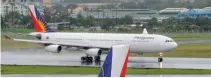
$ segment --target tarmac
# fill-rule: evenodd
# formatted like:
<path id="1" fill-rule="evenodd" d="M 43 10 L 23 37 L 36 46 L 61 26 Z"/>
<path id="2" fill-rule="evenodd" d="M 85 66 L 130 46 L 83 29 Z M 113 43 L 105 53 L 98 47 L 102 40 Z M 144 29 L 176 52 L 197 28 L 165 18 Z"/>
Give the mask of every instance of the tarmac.
<path id="1" fill-rule="evenodd" d="M 2 50 L 1 55 L 1 64 L 18 65 L 44 65 L 63 66 L 100 66 L 104 62 L 90 63 L 81 62 L 80 58 L 82 57 L 80 56 L 85 56 L 85 53 L 75 50 L 71 51 L 63 50 L 62 52 L 58 53 L 53 53 L 47 52 L 42 48 L 33 48 L 29 49 L 14 49 Z M 163 66 L 163 68 L 169 68 L 188 69 L 211 69 L 211 58 L 176 58 L 164 57 Z M 128 67 L 137 68 L 159 68 L 160 66 L 158 62 L 158 57 L 143 57 L 139 56 L 141 57 L 129 57 L 129 62 Z M 102 54 L 102 61 L 105 59 L 106 55 L 105 53 L 103 56 Z"/>

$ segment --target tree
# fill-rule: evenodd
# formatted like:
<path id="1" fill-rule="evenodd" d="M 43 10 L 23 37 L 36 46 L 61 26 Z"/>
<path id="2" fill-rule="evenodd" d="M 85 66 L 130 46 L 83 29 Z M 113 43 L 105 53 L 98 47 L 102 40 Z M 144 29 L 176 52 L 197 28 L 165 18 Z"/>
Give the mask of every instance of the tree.
<path id="1" fill-rule="evenodd" d="M 1 16 L 1 29 L 6 28 L 6 23 L 4 22 L 6 22 L 5 18 Z"/>
<path id="2" fill-rule="evenodd" d="M 155 27 L 157 27 L 158 23 L 158 22 L 157 18 L 153 17 L 153 18 L 149 20 L 148 25 L 150 29 L 151 27 L 151 29 Z"/>
<path id="3" fill-rule="evenodd" d="M 66 8 L 61 5 L 61 4 L 57 4 L 51 7 L 54 8 L 57 12 L 58 13 L 64 13 L 66 9 Z"/>
<path id="4" fill-rule="evenodd" d="M 44 18 L 43 19 L 47 22 L 53 22 L 51 21 L 52 17 L 51 19 L 51 14 L 49 13 L 49 9 L 45 8 L 44 11 L 44 15 L 43 16 Z"/>
<path id="5" fill-rule="evenodd" d="M 76 25 L 79 26 L 83 26 L 83 22 L 85 19 L 80 12 L 77 16 L 76 22 L 77 21 Z"/>
<path id="6" fill-rule="evenodd" d="M 123 18 L 125 24 L 132 24 L 133 22 L 133 18 L 131 16 L 127 15 Z"/>
<path id="7" fill-rule="evenodd" d="M 70 25 L 76 25 L 77 24 L 77 20 L 75 18 L 69 17 L 68 18 L 69 23 L 70 21 Z"/>
<path id="8" fill-rule="evenodd" d="M 196 21 L 196 25 L 200 26 L 200 31 L 202 31 L 206 30 L 206 26 L 208 26 L 210 22 L 209 23 L 209 18 L 205 17 L 199 17 L 201 18 L 197 18 Z"/>
<path id="9" fill-rule="evenodd" d="M 53 22 L 51 20 L 51 16 L 49 14 L 45 13 L 44 16 L 43 16 L 46 22 Z"/>
<path id="10" fill-rule="evenodd" d="M 31 23 L 30 20 L 31 22 L 30 17 L 29 15 L 25 16 L 22 15 L 20 20 L 21 20 L 20 24 L 23 25 L 25 25 Z"/>
<path id="11" fill-rule="evenodd" d="M 197 33 L 200 27 L 196 25 L 192 24 L 194 25 L 189 25 L 188 27 L 188 31 L 195 32 L 193 31 L 197 31 Z"/>
<path id="12" fill-rule="evenodd" d="M 138 8 L 136 3 L 134 2 L 125 2 L 127 3 L 122 3 L 121 2 L 120 7 L 123 7 L 127 9 L 131 9 Z"/>
<path id="13" fill-rule="evenodd" d="M 158 8 L 160 8 L 161 0 L 145 0 L 144 3 L 145 4 L 149 7 L 148 8 L 160 9 Z"/>
<path id="14" fill-rule="evenodd" d="M 10 12 L 4 16 L 6 17 L 4 18 L 8 18 L 13 19 L 11 18 L 15 19 L 19 19 L 21 16 L 22 15 L 17 12 L 15 10 L 14 12 Z"/>
<path id="15" fill-rule="evenodd" d="M 84 26 L 94 26 L 96 22 L 95 21 L 94 17 L 93 16 L 90 16 L 86 17 L 86 18 L 84 22 Z"/>
<path id="16" fill-rule="evenodd" d="M 104 29 L 108 30 L 109 28 L 110 27 L 115 25 L 115 20 L 107 17 L 104 19 L 104 24 L 102 25 L 102 29 Z"/>

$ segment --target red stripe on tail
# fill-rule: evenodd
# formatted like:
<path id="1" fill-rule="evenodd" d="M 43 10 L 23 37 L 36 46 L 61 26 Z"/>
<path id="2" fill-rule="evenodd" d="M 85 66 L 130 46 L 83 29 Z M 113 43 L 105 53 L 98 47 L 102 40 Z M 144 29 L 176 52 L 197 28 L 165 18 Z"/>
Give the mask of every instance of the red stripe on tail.
<path id="1" fill-rule="evenodd" d="M 41 28 L 38 23 L 38 22 L 33 14 L 29 8 L 30 15 L 34 26 L 35 33 L 36 32 L 43 32 Z"/>
<path id="2" fill-rule="evenodd" d="M 120 77 L 125 77 L 126 73 L 127 70 L 128 58 L 130 54 L 130 48 L 129 48 L 125 61 L 121 72 Z"/>

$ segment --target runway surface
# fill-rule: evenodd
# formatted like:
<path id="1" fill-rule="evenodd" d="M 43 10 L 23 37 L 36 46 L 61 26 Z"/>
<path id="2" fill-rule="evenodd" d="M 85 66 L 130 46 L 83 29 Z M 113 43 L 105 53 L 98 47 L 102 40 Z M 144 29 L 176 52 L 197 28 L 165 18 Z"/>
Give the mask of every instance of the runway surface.
<path id="1" fill-rule="evenodd" d="M 13 74 L 11 75 L 1 75 L 4 77 L 97 77 L 97 74 L 93 75 L 95 74 L 91 75 L 48 75 L 50 74 L 43 75 L 29 74 L 24 74 L 26 75 L 20 74 Z M 207 74 L 203 75 L 199 75 L 195 74 L 197 75 L 126 75 L 126 77 L 211 77 L 211 75 L 205 75 Z"/>
<path id="2" fill-rule="evenodd" d="M 85 54 L 85 53 L 78 51 L 63 51 L 60 53 L 53 53 L 47 52 L 43 49 L 42 48 L 40 49 L 18 49 L 2 50 L 1 57 L 1 64 L 20 65 L 47 65 L 66 66 L 98 66 L 102 64 L 102 62 L 100 63 L 84 63 L 80 61 L 81 56 L 84 56 Z M 164 68 L 172 68 L 191 69 L 211 69 L 211 58 L 164 58 L 163 67 Z M 159 57 L 130 57 L 128 67 L 139 68 L 159 68 L 159 63 L 157 62 L 157 58 Z M 104 60 L 106 55 L 102 55 L 102 60 Z"/>

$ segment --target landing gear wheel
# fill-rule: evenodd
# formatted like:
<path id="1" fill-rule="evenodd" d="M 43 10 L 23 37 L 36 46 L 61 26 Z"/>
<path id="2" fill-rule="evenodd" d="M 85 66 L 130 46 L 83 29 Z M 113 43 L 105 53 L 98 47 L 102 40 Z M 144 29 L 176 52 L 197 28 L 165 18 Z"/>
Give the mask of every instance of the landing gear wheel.
<path id="1" fill-rule="evenodd" d="M 87 62 L 92 62 L 93 61 L 93 57 L 91 57 L 87 56 L 86 59 Z"/>
<path id="2" fill-rule="evenodd" d="M 85 61 L 86 59 L 87 58 L 83 56 L 82 58 L 81 56 L 81 61 Z"/>
<path id="3" fill-rule="evenodd" d="M 101 58 L 100 56 L 95 56 L 94 59 L 95 57 L 95 61 L 99 62 Z"/>
<path id="4" fill-rule="evenodd" d="M 159 57 L 161 58 L 158 58 L 158 62 L 163 62 L 163 58 Z"/>
<path id="5" fill-rule="evenodd" d="M 81 56 L 81 61 L 92 62 L 93 61 L 93 57 L 89 56 L 91 57 L 87 56 L 83 56 L 82 58 Z"/>
<path id="6" fill-rule="evenodd" d="M 93 61 L 93 57 L 89 57 L 89 61 L 92 62 Z"/>

